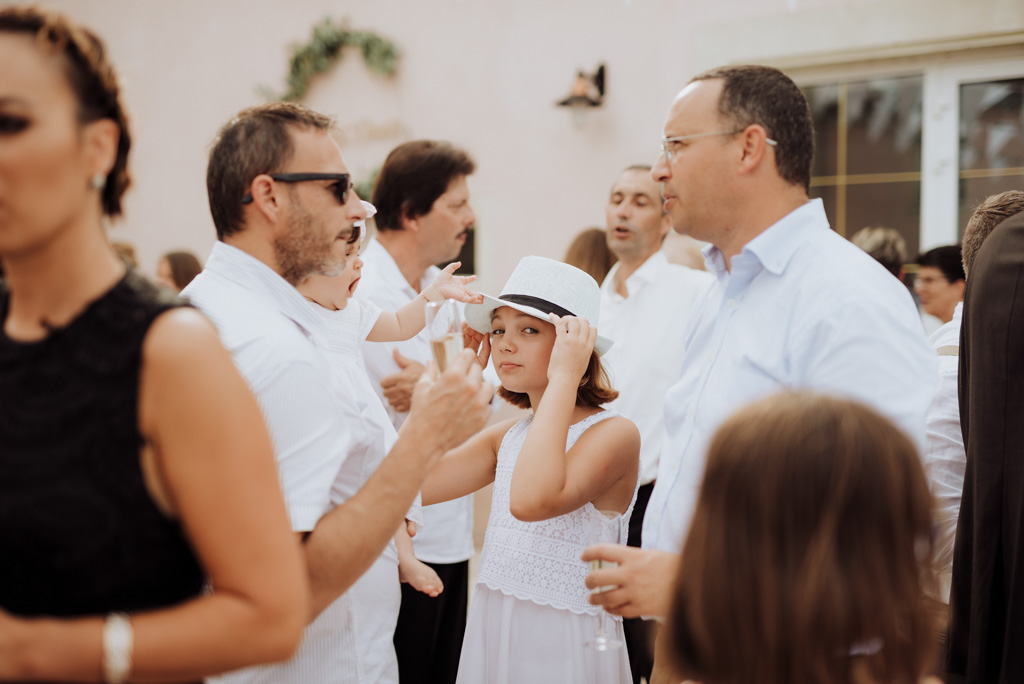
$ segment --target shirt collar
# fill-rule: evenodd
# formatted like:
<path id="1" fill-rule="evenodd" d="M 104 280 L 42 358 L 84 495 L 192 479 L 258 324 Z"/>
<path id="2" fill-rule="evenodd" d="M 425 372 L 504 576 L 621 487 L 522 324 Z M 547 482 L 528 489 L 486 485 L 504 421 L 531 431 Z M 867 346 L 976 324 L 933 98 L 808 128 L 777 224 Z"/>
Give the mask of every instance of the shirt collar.
<path id="1" fill-rule="evenodd" d="M 635 271 L 626 279 L 626 288 L 630 295 L 639 290 L 645 284 L 657 281 L 663 267 L 669 263 L 667 257 L 660 249 L 652 255 Z M 602 283 L 602 288 L 607 292 L 617 294 L 614 284 L 614 277 L 622 263 L 616 261 Z"/>
<path id="2" fill-rule="evenodd" d="M 418 294 L 409 284 L 390 252 L 374 236 L 368 242 L 363 254 L 374 261 L 374 267 L 378 269 L 378 274 L 391 288 L 400 289 L 413 297 Z M 432 265 L 423 274 L 420 279 L 421 290 L 432 284 L 440 270 Z"/>
<path id="3" fill-rule="evenodd" d="M 251 292 L 269 300 L 280 313 L 294 322 L 310 336 L 323 331 L 323 322 L 299 291 L 263 262 L 237 247 L 219 241 L 215 243 L 206 267 L 213 266 L 212 270 L 241 285 Z"/>
<path id="4" fill-rule="evenodd" d="M 741 251 L 741 255 L 750 254 L 766 270 L 776 275 L 782 274 L 788 264 L 809 234 L 822 228 L 830 229 L 821 199 L 812 199 L 788 214 L 746 244 Z M 708 245 L 702 250 L 709 271 L 720 277 L 726 272 L 724 256 L 718 248 L 713 245 Z"/>

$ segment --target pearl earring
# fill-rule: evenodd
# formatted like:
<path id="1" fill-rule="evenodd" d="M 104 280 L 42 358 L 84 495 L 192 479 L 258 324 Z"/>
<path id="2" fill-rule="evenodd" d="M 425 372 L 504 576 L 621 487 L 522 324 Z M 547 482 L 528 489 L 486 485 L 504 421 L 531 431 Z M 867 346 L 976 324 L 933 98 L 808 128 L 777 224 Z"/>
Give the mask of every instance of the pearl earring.
<path id="1" fill-rule="evenodd" d="M 101 173 L 97 173 L 91 177 L 89 184 L 92 189 L 98 191 L 102 192 L 105 187 L 106 181 L 106 176 Z"/>

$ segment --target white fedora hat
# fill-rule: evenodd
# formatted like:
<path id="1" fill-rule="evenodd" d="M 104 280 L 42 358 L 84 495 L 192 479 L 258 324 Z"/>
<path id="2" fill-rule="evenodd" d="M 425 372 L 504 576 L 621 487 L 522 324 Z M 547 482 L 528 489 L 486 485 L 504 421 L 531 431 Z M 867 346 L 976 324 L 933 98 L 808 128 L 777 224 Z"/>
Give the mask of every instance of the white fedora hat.
<path id="1" fill-rule="evenodd" d="M 594 327 L 599 326 L 600 290 L 595 280 L 582 270 L 561 262 L 539 256 L 527 256 L 520 261 L 497 298 L 484 294 L 484 302 L 480 304 L 466 304 L 464 312 L 465 320 L 472 329 L 485 334 L 492 333 L 491 318 L 494 310 L 504 305 L 546 321 L 550 312 L 560 316 L 570 315 L 585 319 Z M 602 356 L 613 345 L 613 341 L 598 334 L 594 349 Z"/>

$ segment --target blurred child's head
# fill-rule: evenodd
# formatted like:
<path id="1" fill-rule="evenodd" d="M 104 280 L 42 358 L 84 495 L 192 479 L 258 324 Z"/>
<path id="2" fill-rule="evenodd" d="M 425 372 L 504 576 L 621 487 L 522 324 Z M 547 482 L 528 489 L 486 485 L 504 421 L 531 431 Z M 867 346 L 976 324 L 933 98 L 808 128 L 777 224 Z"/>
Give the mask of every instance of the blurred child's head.
<path id="1" fill-rule="evenodd" d="M 805 393 L 788 393 L 771 396 L 740 410 L 720 427 L 712 441 L 692 527 L 684 545 L 668 628 L 670 646 L 680 675 L 709 684 L 740 684 L 755 681 L 771 684 L 829 684 L 849 681 L 855 658 L 874 682 L 917 682 L 928 662 L 932 636 L 930 617 L 922 603 L 922 585 L 934 582 L 928 570 L 931 551 L 931 497 L 915 446 L 900 430 L 873 410 L 855 402 Z"/>

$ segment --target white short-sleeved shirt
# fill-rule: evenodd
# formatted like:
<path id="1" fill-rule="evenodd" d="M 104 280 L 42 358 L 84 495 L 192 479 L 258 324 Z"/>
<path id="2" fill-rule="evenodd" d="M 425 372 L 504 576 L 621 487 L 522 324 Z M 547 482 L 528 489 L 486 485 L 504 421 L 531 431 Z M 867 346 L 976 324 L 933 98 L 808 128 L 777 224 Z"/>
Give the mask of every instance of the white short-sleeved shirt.
<path id="1" fill-rule="evenodd" d="M 423 507 L 423 530 L 412 539 L 417 558 L 432 563 L 455 563 L 467 560 L 474 554 L 473 535 L 473 501 L 471 495 L 454 500 Z M 406 281 L 394 259 L 377 240 L 371 239 L 361 256 L 364 266 L 356 299 L 370 300 L 383 310 L 396 311 L 417 297 L 418 293 Z M 431 358 L 428 333 L 424 330 L 411 339 L 398 342 L 364 342 L 362 350 L 367 372 L 374 390 L 387 411 L 395 428 L 399 429 L 409 413 L 395 411 L 383 396 L 380 383 L 383 378 L 401 371 L 391 354 L 395 348 L 405 357 L 426 364 Z M 440 271 L 435 267 L 429 267 L 420 280 L 420 291 L 433 283 Z"/>
<path id="2" fill-rule="evenodd" d="M 926 440 L 923 458 L 931 490 L 937 504 L 934 514 L 937 531 L 933 559 L 939 578 L 939 600 L 948 603 L 952 576 L 953 550 L 965 476 L 966 456 L 961 428 L 958 391 L 959 345 L 963 303 L 959 302 L 956 306 L 952 319 L 931 335 L 930 342 L 938 354 L 938 386 L 928 411 L 926 423 Z"/>
<path id="3" fill-rule="evenodd" d="M 338 395 L 329 380 L 329 367 L 310 339 L 325 334 L 323 324 L 298 291 L 262 262 L 234 247 L 218 241 L 204 269 L 182 293 L 212 321 L 259 404 L 273 443 L 279 478 L 294 531 L 312 531 L 320 517 L 332 507 L 331 489 L 347 455 L 355 447 L 351 427 L 361 421 L 354 403 Z M 242 669 L 208 680 L 217 684 L 326 684 L 338 681 L 338 672 L 352 672 L 358 662 L 350 597 L 343 593 L 305 629 L 298 651 L 286 662 Z"/>
<path id="4" fill-rule="evenodd" d="M 337 399 L 327 378 L 327 362 L 309 338 L 322 332 L 322 324 L 299 292 L 265 264 L 243 251 L 217 241 L 205 268 L 181 294 L 213 321 L 221 339 L 258 401 L 273 443 L 280 482 L 294 531 L 309 531 L 330 507 L 330 487 L 352 443 L 345 419 L 356 419 L 349 408 Z"/>
<path id="5" fill-rule="evenodd" d="M 355 404 L 361 418 L 360 423 L 351 427 L 354 445 L 339 472 L 332 487 L 331 498 L 333 503 L 338 504 L 348 500 L 363 486 L 376 470 L 397 441 L 398 435 L 373 388 L 367 375 L 360 348 L 381 314 L 381 309 L 370 301 L 350 299 L 344 310 L 330 310 L 311 302 L 307 303 L 324 324 L 324 337 L 314 337 L 314 342 L 327 359 L 333 381 L 338 391 Z M 407 517 L 422 526 L 421 507 L 417 500 Z M 397 554 L 392 543 L 384 553 L 397 562 Z"/>
<path id="6" fill-rule="evenodd" d="M 614 281 L 619 265 L 615 265 L 604 280 L 601 289 L 600 333 L 614 341 L 614 346 L 601 358 L 614 388 L 620 392 L 619 398 L 604 407 L 621 413 L 637 424 L 641 437 L 639 484 L 651 483 L 656 477 L 662 444 L 665 393 L 678 376 L 682 364 L 685 335 L 694 305 L 715 279 L 710 273 L 671 263 L 662 252 L 657 251 L 626 279 L 628 298 L 616 293 Z"/>
<path id="7" fill-rule="evenodd" d="M 862 401 L 882 413 L 903 429 L 920 449 L 924 445 L 925 415 L 936 385 L 936 360 L 907 289 L 877 262 L 830 229 L 820 200 L 812 200 L 790 213 L 746 245 L 727 271 L 722 253 L 712 246 L 705 248 L 706 264 L 717 280 L 695 309 L 679 378 L 665 398 L 665 438 L 658 474 L 643 526 L 643 546 L 678 552 L 689 528 L 704 468 L 705 451 L 717 427 L 739 408 L 768 394 L 786 389 L 814 391 Z"/>

